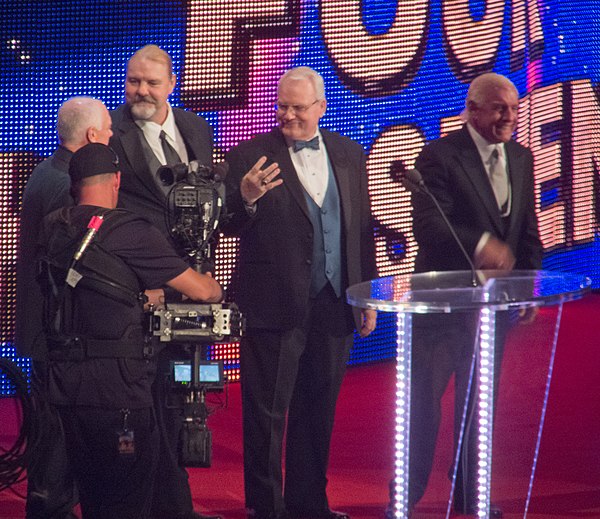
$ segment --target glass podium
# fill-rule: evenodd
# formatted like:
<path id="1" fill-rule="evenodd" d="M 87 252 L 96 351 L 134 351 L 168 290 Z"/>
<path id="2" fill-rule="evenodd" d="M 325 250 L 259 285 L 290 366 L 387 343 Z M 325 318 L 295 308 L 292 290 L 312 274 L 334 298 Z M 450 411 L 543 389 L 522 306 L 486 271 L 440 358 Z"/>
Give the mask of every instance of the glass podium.
<path id="1" fill-rule="evenodd" d="M 591 280 L 584 276 L 548 271 L 474 271 L 434 272 L 386 277 L 354 285 L 347 290 L 347 300 L 353 306 L 395 313 L 397 317 L 397 353 L 394 494 L 394 518 L 408 517 L 410 407 L 411 403 L 411 367 L 413 327 L 413 316 L 421 326 L 436 315 L 473 316 L 463 322 L 473 323 L 473 347 L 469 356 L 470 370 L 469 386 L 464 393 L 472 395 L 469 403 L 465 400 L 459 432 L 453 429 L 444 440 L 450 443 L 449 447 L 440 447 L 443 433 L 439 434 L 435 458 L 445 457 L 450 473 L 437 482 L 438 493 L 429 499 L 438 506 L 430 506 L 428 517 L 449 517 L 456 488 L 458 467 L 467 420 L 476 420 L 475 448 L 476 494 L 476 515 L 480 518 L 489 518 L 492 493 L 526 515 L 530 504 L 551 378 L 563 303 L 581 298 L 591 289 Z M 518 326 L 519 314 L 536 316 L 529 324 Z M 501 342 L 497 339 L 499 330 L 504 330 Z M 515 429 L 520 431 L 517 439 L 514 434 Z M 452 437 L 458 447 L 454 449 Z"/>

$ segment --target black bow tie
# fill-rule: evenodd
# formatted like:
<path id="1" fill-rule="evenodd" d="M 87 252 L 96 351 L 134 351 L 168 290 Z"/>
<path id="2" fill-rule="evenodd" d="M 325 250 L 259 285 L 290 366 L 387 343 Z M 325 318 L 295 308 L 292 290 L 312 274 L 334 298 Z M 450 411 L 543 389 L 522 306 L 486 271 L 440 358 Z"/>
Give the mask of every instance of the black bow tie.
<path id="1" fill-rule="evenodd" d="M 317 150 L 319 149 L 319 137 L 315 136 L 314 138 L 308 141 L 298 140 L 294 141 L 293 146 L 294 152 L 307 148 Z"/>

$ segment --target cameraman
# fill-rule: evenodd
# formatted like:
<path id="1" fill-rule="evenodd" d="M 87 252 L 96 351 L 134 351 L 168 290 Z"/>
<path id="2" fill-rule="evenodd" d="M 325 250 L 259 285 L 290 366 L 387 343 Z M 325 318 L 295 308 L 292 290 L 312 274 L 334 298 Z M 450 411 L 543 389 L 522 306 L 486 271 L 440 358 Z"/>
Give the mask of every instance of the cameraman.
<path id="1" fill-rule="evenodd" d="M 116 209 L 120 180 L 117 156 L 107 145 L 95 143 L 86 145 L 73 155 L 69 167 L 72 189 L 77 205 L 53 212 L 45 219 L 40 238 L 41 282 L 45 298 L 45 326 L 49 350 L 49 399 L 57 406 L 64 425 L 67 448 L 79 490 L 83 519 L 146 518 L 150 513 L 159 439 L 151 392 L 155 371 L 153 352 L 148 346 L 144 321 L 144 289 L 153 289 L 167 285 L 196 301 L 217 302 L 222 301 L 222 288 L 212 277 L 195 272 L 180 258 L 159 231 L 143 218 L 121 209 Z"/>

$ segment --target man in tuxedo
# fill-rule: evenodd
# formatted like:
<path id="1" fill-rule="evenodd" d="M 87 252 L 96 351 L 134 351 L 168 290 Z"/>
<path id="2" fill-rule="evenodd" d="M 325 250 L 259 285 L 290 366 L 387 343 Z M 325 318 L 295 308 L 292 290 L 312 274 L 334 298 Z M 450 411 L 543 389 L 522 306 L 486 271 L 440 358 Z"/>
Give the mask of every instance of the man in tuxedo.
<path id="1" fill-rule="evenodd" d="M 539 238 L 535 207 L 533 160 L 531 151 L 513 140 L 519 105 L 518 92 L 509 78 L 493 73 L 486 73 L 474 79 L 468 91 L 465 110 L 466 124 L 459 130 L 426 145 L 415 162 L 429 191 L 435 196 L 476 268 L 509 271 L 513 269 L 540 269 L 543 249 Z M 431 470 L 440 418 L 440 401 L 452 374 L 456 376 L 455 443 L 458 437 L 471 366 L 478 317 L 468 312 L 437 316 L 414 316 L 413 323 L 409 509 L 423 496 Z M 469 270 L 470 266 L 431 199 L 423 192 L 412 194 L 414 234 L 419 246 L 415 272 Z M 463 440 L 454 496 L 454 506 L 457 512 L 471 514 L 476 513 L 476 446 L 476 420 L 471 420 L 473 406 L 471 402 L 467 416 L 468 425 Z M 499 369 L 508 321 L 508 315 L 501 315 L 497 324 L 496 370 Z M 490 517 L 501 517 L 501 510 L 492 506 Z M 526 321 L 533 317 L 525 314 L 521 318 Z"/>
<path id="2" fill-rule="evenodd" d="M 44 217 L 60 207 L 74 205 L 70 192 L 69 163 L 73 154 L 88 143 L 108 144 L 111 134 L 111 120 L 107 109 L 101 101 L 88 97 L 73 97 L 64 102 L 58 110 L 57 127 L 59 146 L 52 155 L 35 167 L 24 190 L 17 267 L 17 293 L 15 345 L 18 354 L 32 359 L 32 383 L 37 395 L 41 399 L 37 418 L 39 439 L 39 446 L 28 467 L 26 517 L 38 519 L 53 518 L 57 519 L 75 517 L 71 510 L 78 501 L 72 474 L 67 462 L 63 430 L 55 409 L 46 400 L 47 370 L 48 352 L 42 324 L 42 295 L 36 279 L 37 269 L 35 254 L 39 230 Z"/>
<path id="3" fill-rule="evenodd" d="M 119 206 L 146 217 L 166 236 L 171 238 L 165 216 L 169 186 L 164 186 L 155 174 L 160 166 L 187 163 L 194 159 L 204 165 L 212 165 L 213 134 L 207 122 L 196 114 L 171 106 L 167 100 L 176 85 L 176 78 L 172 71 L 172 61 L 167 53 L 155 45 L 147 45 L 136 52 L 128 62 L 125 84 L 125 103 L 112 112 L 114 135 L 110 142 L 121 162 L 121 181 Z M 162 519 L 211 517 L 194 512 L 187 472 L 179 463 L 177 446 L 183 421 L 182 407 L 168 405 L 169 389 L 167 383 L 172 360 L 190 358 L 188 354 L 176 346 L 170 345 L 158 353 L 157 377 L 153 387 L 157 417 L 161 436 L 158 474 L 163 477 L 156 488 L 153 509 L 154 516 Z M 164 295 L 168 303 L 180 300 L 179 295 L 165 287 Z M 172 239 L 173 245 L 183 254 L 177 243 Z"/>
<path id="4" fill-rule="evenodd" d="M 276 115 L 278 127 L 238 145 L 227 153 L 229 173 L 226 179 L 228 209 L 234 216 L 224 230 L 240 237 L 239 275 L 235 285 L 238 304 L 247 320 L 247 331 L 240 348 L 243 415 L 245 497 L 249 516 L 254 519 L 309 518 L 344 519 L 348 515 L 330 510 L 326 493 L 328 456 L 337 398 L 345 371 L 355 325 L 363 337 L 375 329 L 376 315 L 372 309 L 354 313 L 345 300 L 345 289 L 350 285 L 376 277 L 375 257 L 365 158 L 361 145 L 347 138 L 318 127 L 326 108 L 323 78 L 307 66 L 287 71 L 279 81 Z M 282 479 L 282 452 L 284 432 L 286 436 L 285 486 Z"/>

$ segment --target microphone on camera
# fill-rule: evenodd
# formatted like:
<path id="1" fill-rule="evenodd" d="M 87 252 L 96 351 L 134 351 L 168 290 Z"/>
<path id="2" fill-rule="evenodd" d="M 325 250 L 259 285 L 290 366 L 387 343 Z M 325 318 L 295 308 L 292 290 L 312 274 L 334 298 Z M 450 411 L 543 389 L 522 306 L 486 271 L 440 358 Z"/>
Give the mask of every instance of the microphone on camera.
<path id="1" fill-rule="evenodd" d="M 65 283 L 73 288 L 75 288 L 79 282 L 84 276 L 78 272 L 75 267 L 89 245 L 100 228 L 104 220 L 104 214 L 92 216 L 88 224 L 86 233 L 73 256 L 71 263 L 66 275 Z"/>
<path id="2" fill-rule="evenodd" d="M 449 220 L 440 205 L 435 196 L 430 192 L 425 183 L 420 172 L 416 169 L 411 169 L 403 173 L 401 180 L 402 185 L 411 192 L 418 193 L 424 193 L 431 199 L 439 213 L 449 229 L 451 234 L 469 265 L 471 270 L 471 284 L 475 287 L 479 286 L 479 283 L 477 279 L 476 268 Z"/>
<path id="3" fill-rule="evenodd" d="M 213 169 L 213 175 L 216 181 L 223 181 L 227 175 L 229 170 L 229 164 L 224 161 L 214 164 Z"/>
<path id="4" fill-rule="evenodd" d="M 78 261 L 80 259 L 92 240 L 99 229 L 103 222 L 104 215 L 96 215 L 91 218 L 88 224 L 88 229 L 78 249 L 75 253 L 73 259 L 74 261 Z"/>

